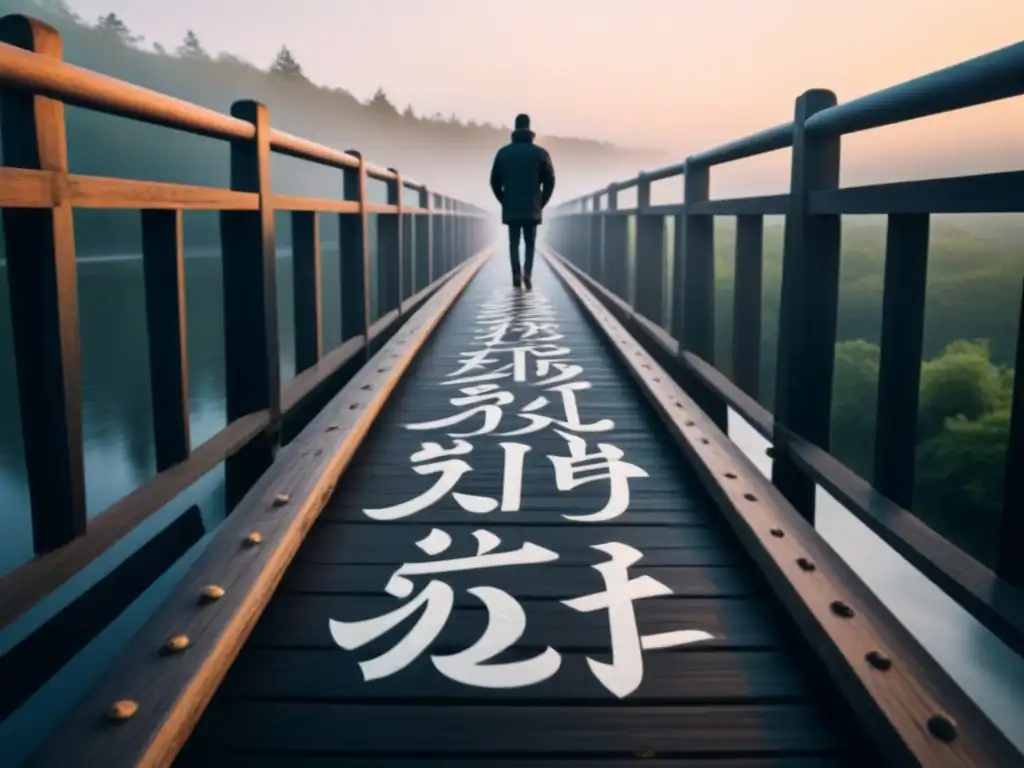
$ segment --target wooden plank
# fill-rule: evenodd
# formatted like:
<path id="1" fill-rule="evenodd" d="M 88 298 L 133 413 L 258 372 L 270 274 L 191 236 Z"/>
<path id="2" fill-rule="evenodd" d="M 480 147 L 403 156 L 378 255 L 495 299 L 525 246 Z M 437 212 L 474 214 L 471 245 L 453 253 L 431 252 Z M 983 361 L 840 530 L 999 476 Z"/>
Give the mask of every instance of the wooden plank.
<path id="1" fill-rule="evenodd" d="M 28 761 L 30 766 L 134 765 L 149 768 L 169 766 L 238 652 L 346 465 L 415 355 L 452 302 L 486 258 L 486 253 L 476 258 L 433 297 L 349 384 L 302 434 L 282 450 L 278 461 L 251 489 L 162 607 L 154 614 L 116 666 L 57 729 L 54 736 Z M 138 712 L 124 723 L 105 722 L 101 717 L 116 699 L 138 702 Z M 187 635 L 190 643 L 186 653 L 163 655 L 157 652 L 170 636 Z M 205 585 L 215 584 L 226 590 L 222 598 L 207 604 L 196 604 Z M 246 548 L 246 536 L 255 530 L 261 541 Z M 371 383 L 373 395 L 367 398 L 363 385 Z"/>
<path id="2" fill-rule="evenodd" d="M 704 648 L 778 648 L 792 643 L 783 633 L 773 608 L 757 598 L 705 598 L 658 597 L 636 601 L 635 606 L 638 627 L 643 634 L 698 627 L 714 637 L 699 644 Z M 382 594 L 383 584 L 379 596 L 281 594 L 270 604 L 249 640 L 252 648 L 305 648 L 334 649 L 341 653 L 328 630 L 327 620 L 352 621 L 383 615 L 397 607 L 397 598 Z M 557 649 L 604 653 L 610 650 L 609 620 L 603 612 L 580 613 L 557 601 L 537 600 L 528 603 L 526 630 L 516 644 L 516 648 L 543 648 L 549 646 Z M 432 646 L 432 651 L 467 648 L 480 638 L 488 621 L 487 611 L 474 595 L 457 592 L 453 614 Z M 360 648 L 359 658 L 372 658 L 395 643 L 390 636 Z M 488 575 L 488 583 L 517 595 L 517 586 L 513 577 Z M 549 567 L 550 578 L 560 578 L 559 574 Z"/>
<path id="3" fill-rule="evenodd" d="M 561 557 L 582 559 L 591 553 L 595 563 L 605 558 L 600 553 L 588 551 L 594 546 L 609 541 L 619 541 L 646 552 L 661 549 L 683 550 L 692 549 L 727 549 L 732 543 L 717 531 L 704 527 L 601 525 L 576 525 L 519 526 L 502 529 L 502 543 L 515 548 L 528 541 L 555 550 Z M 394 523 L 349 523 L 342 525 L 320 525 L 316 536 L 303 548 L 302 559 L 308 562 L 337 563 L 379 552 L 382 560 L 390 558 L 397 563 L 416 555 L 415 542 L 425 538 L 432 530 L 431 526 L 402 525 L 402 537 L 396 537 Z M 476 542 L 466 527 L 462 539 L 454 539 L 449 550 L 453 556 L 470 556 L 475 552 Z M 488 526 L 482 520 L 480 526 Z"/>
<path id="4" fill-rule="evenodd" d="M 123 209 L 249 211 L 257 210 L 259 205 L 259 195 L 246 192 L 196 185 L 76 175 L 70 175 L 67 180 L 67 187 L 72 206 L 80 208 L 107 209 Z"/>
<path id="5" fill-rule="evenodd" d="M 43 170 L 8 167 L 0 167 L 0 208 L 52 208 L 55 201 L 55 179 L 61 178 L 61 174 Z"/>
<path id="6" fill-rule="evenodd" d="M 841 768 L 858 768 L 855 764 L 838 757 L 747 757 L 659 759 L 647 762 L 652 768 Z M 345 758 L 345 768 L 523 768 L 523 759 L 495 759 L 481 756 L 433 758 L 378 758 L 354 756 Z M 235 755 L 218 752 L 202 753 L 197 750 L 175 764 L 181 768 L 281 768 L 281 757 L 249 754 Z M 582 760 L 568 759 L 531 759 L 527 762 L 530 768 L 637 768 L 636 759 L 592 758 Z M 287 768 L 336 768 L 339 760 L 335 757 L 322 757 L 297 754 L 287 756 Z M 637 752 L 638 757 L 646 758 L 651 757 L 645 752 Z"/>
<path id="7" fill-rule="evenodd" d="M 354 594 L 377 595 L 396 569 L 394 564 L 361 564 L 356 569 L 347 564 L 322 564 L 296 560 L 282 581 L 279 593 L 338 594 Z M 675 595 L 682 597 L 748 597 L 760 591 L 761 585 L 742 569 L 734 566 L 711 567 L 701 566 L 655 566 L 644 568 L 644 572 L 669 587 Z M 550 569 L 524 570 L 515 580 L 516 596 L 525 599 L 563 599 L 586 593 L 601 585 L 597 573 L 590 568 L 575 566 L 558 566 L 557 570 Z M 474 574 L 463 572 L 446 577 L 456 591 L 473 586 Z"/>
<path id="8" fill-rule="evenodd" d="M 559 275 L 604 334 L 653 406 L 658 410 L 724 516 L 752 556 L 864 728 L 882 753 L 896 762 L 933 766 L 1024 765 L 1024 758 L 901 625 L 845 563 L 736 447 L 628 334 L 567 269 L 558 258 L 548 257 Z M 940 736 L 951 732 L 952 740 Z"/>
<path id="9" fill-rule="evenodd" d="M 388 743 L 391 754 L 406 756 L 510 753 L 525 759 L 536 756 L 593 754 L 598 757 L 617 754 L 666 753 L 677 756 L 714 752 L 767 754 L 820 753 L 836 746 L 831 726 L 812 705 L 751 706 L 633 707 L 619 709 L 561 706 L 544 707 L 548 727 L 538 728 L 537 713 L 525 707 L 473 706 L 425 707 L 267 702 L 233 702 L 210 710 L 194 736 L 198 746 L 214 743 L 219 750 L 256 750 L 344 755 L 366 753 Z"/>
<path id="10" fill-rule="evenodd" d="M 298 196 L 294 195 L 273 194 L 273 206 L 276 210 L 319 213 L 353 214 L 359 211 L 358 201 Z"/>
<path id="11" fill-rule="evenodd" d="M 471 688 L 439 675 L 428 657 L 420 657 L 399 675 L 365 683 L 357 665 L 339 663 L 336 650 L 251 650 L 244 651 L 226 678 L 219 695 L 226 699 L 292 700 L 395 704 L 426 700 L 433 704 L 477 703 L 485 705 L 500 701 L 563 704 L 614 701 L 613 697 L 589 670 L 584 652 L 565 653 L 559 674 L 534 686 L 509 689 Z M 677 705 L 746 702 L 754 703 L 805 700 L 817 693 L 789 654 L 773 651 L 692 650 L 665 654 L 657 665 L 657 674 L 646 675 L 640 687 L 629 697 L 632 705 L 651 703 Z"/>

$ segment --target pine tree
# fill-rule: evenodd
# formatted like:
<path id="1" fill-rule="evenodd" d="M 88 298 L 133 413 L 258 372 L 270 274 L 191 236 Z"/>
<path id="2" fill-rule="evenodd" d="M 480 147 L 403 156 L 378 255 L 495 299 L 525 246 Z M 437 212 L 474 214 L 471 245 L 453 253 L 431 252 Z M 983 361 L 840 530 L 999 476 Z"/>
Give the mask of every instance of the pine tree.
<path id="1" fill-rule="evenodd" d="M 377 114 L 389 116 L 396 116 L 398 113 L 397 109 L 389 99 L 382 88 L 378 88 L 373 96 L 368 103 L 369 108 Z"/>
<path id="2" fill-rule="evenodd" d="M 186 58 L 201 59 L 209 58 L 208 54 L 202 46 L 194 30 L 188 29 L 182 43 L 176 50 L 177 57 Z"/>
<path id="3" fill-rule="evenodd" d="M 113 39 L 125 45 L 134 45 L 145 39 L 141 36 L 132 34 L 128 27 L 121 18 L 112 12 L 105 15 L 98 16 L 96 28 L 100 33 Z"/>
<path id="4" fill-rule="evenodd" d="M 270 68 L 270 72 L 287 77 L 298 78 L 304 78 L 303 72 L 301 67 L 290 50 L 287 46 L 282 46 Z"/>

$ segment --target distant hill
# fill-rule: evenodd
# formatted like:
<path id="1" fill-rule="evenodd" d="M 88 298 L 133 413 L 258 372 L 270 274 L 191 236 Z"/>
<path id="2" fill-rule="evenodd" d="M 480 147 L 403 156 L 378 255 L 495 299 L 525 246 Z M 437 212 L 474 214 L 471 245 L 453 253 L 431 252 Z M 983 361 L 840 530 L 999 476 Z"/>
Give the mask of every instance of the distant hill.
<path id="1" fill-rule="evenodd" d="M 317 86 L 303 76 L 301 66 L 284 46 L 274 65 L 262 68 L 229 54 L 207 55 L 199 39 L 190 34 L 175 51 L 148 50 L 113 13 L 95 23 L 87 23 L 71 12 L 61 0 L 0 0 L 0 15 L 23 13 L 42 19 L 61 31 L 65 61 L 223 112 L 238 98 L 253 98 L 267 104 L 274 127 L 339 149 L 358 148 L 376 164 L 400 168 L 405 174 L 450 195 L 482 205 L 494 205 L 486 186 L 492 152 L 508 140 L 509 128 L 464 121 L 454 116 L 417 116 L 410 107 L 401 113 L 381 91 L 366 104 L 342 88 Z M 73 172 L 144 179 L 225 186 L 228 182 L 228 152 L 225 143 L 72 108 L 67 108 L 69 157 Z M 669 161 L 659 151 L 631 150 L 592 140 L 542 136 L 538 139 L 551 151 L 558 173 L 559 197 L 582 193 L 618 177 Z M 273 178 L 276 191 L 315 196 L 337 195 L 341 185 L 337 172 L 286 158 L 275 158 Z M 136 227 L 121 228 L 135 219 L 115 212 L 83 212 L 78 228 L 80 245 L 86 251 L 131 245 L 113 241 L 135 236 Z M 208 226 L 192 227 L 189 236 L 208 240 Z"/>

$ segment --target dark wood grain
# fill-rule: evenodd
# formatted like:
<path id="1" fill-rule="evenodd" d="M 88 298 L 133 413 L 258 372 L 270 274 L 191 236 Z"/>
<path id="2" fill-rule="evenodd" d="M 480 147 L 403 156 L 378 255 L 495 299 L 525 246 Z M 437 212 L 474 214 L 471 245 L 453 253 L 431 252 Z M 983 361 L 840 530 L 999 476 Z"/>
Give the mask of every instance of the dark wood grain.
<path id="1" fill-rule="evenodd" d="M 742 757 L 717 759 L 687 758 L 654 758 L 645 751 L 640 751 L 635 758 L 543 759 L 502 759 L 473 757 L 415 758 L 401 758 L 345 757 L 344 768 L 522 768 L 525 764 L 531 768 L 665 768 L 841 768 L 860 768 L 857 763 L 837 757 Z M 256 754 L 234 754 L 193 752 L 180 764 L 189 768 L 283 768 L 282 757 Z M 335 768 L 339 765 L 337 757 L 321 757 L 288 755 L 286 768 Z"/>
<path id="2" fill-rule="evenodd" d="M 211 708 L 193 736 L 199 746 L 211 742 L 221 750 L 253 750 L 345 754 L 380 751 L 396 755 L 503 753 L 525 757 L 559 755 L 624 756 L 648 751 L 673 756 L 721 751 L 726 744 L 731 754 L 814 753 L 837 749 L 831 725 L 821 711 L 809 705 L 751 705 L 636 707 L 620 708 L 547 706 L 540 711 L 528 707 L 455 705 L 444 707 L 393 704 L 388 706 L 270 702 L 228 702 Z"/>
<path id="3" fill-rule="evenodd" d="M 470 756 L 482 766 L 502 755 L 521 755 L 526 764 L 549 754 L 590 756 L 598 766 L 611 758 L 664 750 L 676 755 L 775 755 L 841 753 L 847 746 L 845 733 L 832 727 L 834 704 L 806 668 L 799 643 L 714 508 L 641 397 L 627 386 L 618 367 L 548 269 L 536 266 L 537 289 L 556 311 L 558 328 L 590 387 L 576 393 L 580 421 L 614 420 L 611 431 L 584 434 L 591 451 L 598 442 L 613 445 L 647 475 L 631 479 L 628 509 L 610 521 L 588 523 L 565 518 L 596 512 L 608 501 L 608 480 L 559 491 L 549 457 L 566 453 L 566 440 L 549 428 L 518 437 L 472 436 L 471 468 L 455 486 L 458 493 L 495 497 L 503 488 L 503 439 L 528 444 L 519 508 L 471 514 L 451 494 L 426 509 L 395 520 L 372 520 L 365 511 L 403 502 L 430 488 L 437 476 L 415 474 L 411 456 L 429 441 L 451 445 L 447 432 L 472 431 L 480 421 L 419 431 L 407 426 L 457 413 L 448 400 L 460 390 L 440 383 L 459 366 L 460 355 L 478 346 L 475 318 L 484 301 L 508 291 L 506 267 L 496 261 L 475 280 L 412 366 L 340 481 L 323 515 L 313 526 L 177 764 L 203 764 L 204 756 L 272 756 L 283 765 L 320 752 L 337 758 Z M 368 682 L 357 665 L 393 649 L 411 630 L 412 618 L 353 651 L 343 651 L 333 640 L 328 620 L 351 622 L 382 616 L 404 604 L 384 589 L 401 564 L 431 561 L 415 544 L 437 530 L 451 537 L 441 559 L 473 557 L 478 550 L 474 532 L 487 531 L 501 539 L 495 552 L 511 551 L 527 541 L 558 555 L 548 562 L 412 577 L 418 588 L 437 578 L 453 589 L 453 610 L 423 653 L 402 670 Z M 605 581 L 596 567 L 609 556 L 593 547 L 610 542 L 634 546 L 643 556 L 629 568 L 629 577 L 658 579 L 670 593 L 634 601 L 633 609 L 640 635 L 698 628 L 711 637 L 693 645 L 643 652 L 643 682 L 622 700 L 596 678 L 588 660 L 611 661 L 613 644 L 607 611 L 582 612 L 562 602 L 604 590 Z M 478 641 L 489 624 L 489 610 L 470 589 L 484 584 L 513 596 L 525 612 L 525 628 L 491 663 L 522 661 L 552 647 L 562 656 L 558 673 L 536 685 L 491 689 L 468 686 L 445 677 L 428 657 L 460 652 Z M 535 383 L 504 380 L 499 385 L 514 396 L 498 431 L 523 426 L 516 410 L 542 392 Z M 385 721 L 400 738 L 384 739 L 376 729 Z"/>

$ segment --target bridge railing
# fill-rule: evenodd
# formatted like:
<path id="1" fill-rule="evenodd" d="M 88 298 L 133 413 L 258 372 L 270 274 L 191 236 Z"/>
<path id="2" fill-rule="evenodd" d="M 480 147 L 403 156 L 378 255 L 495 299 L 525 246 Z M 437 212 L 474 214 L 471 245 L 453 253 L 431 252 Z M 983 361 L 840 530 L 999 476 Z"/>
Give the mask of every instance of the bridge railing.
<path id="1" fill-rule="evenodd" d="M 64 63 L 60 35 L 47 25 L 22 15 L 0 18 L 0 132 L 5 166 L 0 167 L 0 196 L 35 557 L 0 580 L 0 629 L 9 626 L 218 465 L 225 463 L 228 511 L 272 461 L 283 434 L 295 433 L 315 401 L 364 360 L 399 320 L 487 242 L 491 225 L 483 210 L 434 192 L 397 171 L 372 166 L 357 151 L 338 151 L 271 128 L 267 107 L 254 101 L 237 101 L 227 115 Z M 76 260 L 72 218 L 74 208 L 141 210 L 143 267 L 157 475 L 91 519 L 86 512 Z M 205 533 L 197 509 L 192 508 L 0 658 L 0 721 L 33 693 Z M 229 143 L 231 189 L 70 174 L 68 168 L 64 112 L 66 104 L 223 140 Z M 190 437 L 182 227 L 182 211 L 221 211 L 227 426 L 195 448 Z M 279 369 L 274 212 L 291 212 L 293 265 L 295 377 L 282 388 Z M 341 345 L 326 355 L 323 350 L 318 214 L 338 214 L 341 252 Z M 274 152 L 340 170 L 341 199 L 273 194 L 270 182 L 270 154 Z M 382 205 L 367 198 L 367 178 L 385 181 L 389 201 Z M 371 318 L 371 253 L 377 253 L 378 320 Z M 370 248 L 368 219 L 378 214 L 376 249 Z"/>
<path id="2" fill-rule="evenodd" d="M 773 482 L 808 520 L 814 521 L 815 485 L 820 485 L 893 548 L 1018 653 L 1024 654 L 1024 347 L 1024 313 L 1017 338 L 1016 367 L 997 561 L 992 570 L 931 529 L 912 513 L 930 214 L 1024 212 L 1024 171 L 839 188 L 840 136 L 1024 94 L 1024 42 L 843 104 L 828 90 L 808 90 L 796 100 L 794 120 L 567 202 L 556 209 L 547 238 L 555 251 L 576 268 L 724 430 L 730 407 L 771 443 Z M 880 361 L 872 483 L 863 479 L 828 453 L 839 289 L 840 217 L 845 214 L 886 214 L 887 218 Z M 785 215 L 774 414 L 758 403 L 761 343 L 763 216 Z M 784 148 L 792 148 L 789 194 L 711 200 L 709 190 L 712 167 Z M 715 368 L 713 216 L 736 216 L 731 378 Z M 651 205 L 652 182 L 682 176 L 682 204 Z M 674 218 L 675 235 L 672 259 L 671 314 L 665 325 L 666 217 Z M 636 208 L 618 208 L 617 193 L 636 187 Z M 629 246 L 635 244 L 635 296 L 629 294 Z M 628 219 L 635 216 L 635 243 L 629 243 Z"/>

